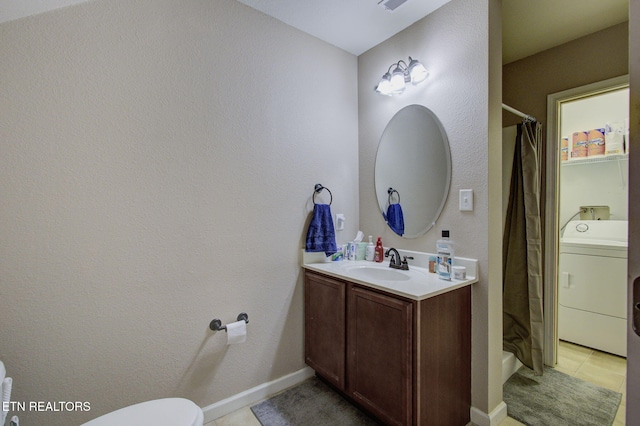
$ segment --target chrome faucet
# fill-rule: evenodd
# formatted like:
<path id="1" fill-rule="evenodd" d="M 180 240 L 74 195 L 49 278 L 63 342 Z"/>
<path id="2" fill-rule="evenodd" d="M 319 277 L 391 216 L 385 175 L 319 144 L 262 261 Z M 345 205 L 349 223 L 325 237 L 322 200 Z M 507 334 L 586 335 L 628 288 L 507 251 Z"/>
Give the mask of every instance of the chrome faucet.
<path id="1" fill-rule="evenodd" d="M 404 256 L 402 261 L 401 261 L 399 253 L 396 248 L 389 248 L 385 253 L 385 257 L 389 257 L 391 255 L 389 266 L 391 268 L 403 270 L 409 270 L 407 259 L 413 259 L 413 257 Z"/>

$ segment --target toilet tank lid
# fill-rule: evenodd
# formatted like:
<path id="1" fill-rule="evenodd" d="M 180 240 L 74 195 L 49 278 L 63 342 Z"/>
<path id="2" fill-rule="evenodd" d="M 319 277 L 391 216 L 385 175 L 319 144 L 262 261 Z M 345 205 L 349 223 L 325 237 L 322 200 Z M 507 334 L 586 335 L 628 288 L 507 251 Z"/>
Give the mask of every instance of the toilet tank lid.
<path id="1" fill-rule="evenodd" d="M 82 426 L 143 426 L 147 425 L 160 426 L 203 426 L 203 414 L 201 409 L 196 404 L 189 400 L 181 398 L 166 398 L 164 399 L 153 400 L 129 406 L 109 413 L 83 424 Z"/>

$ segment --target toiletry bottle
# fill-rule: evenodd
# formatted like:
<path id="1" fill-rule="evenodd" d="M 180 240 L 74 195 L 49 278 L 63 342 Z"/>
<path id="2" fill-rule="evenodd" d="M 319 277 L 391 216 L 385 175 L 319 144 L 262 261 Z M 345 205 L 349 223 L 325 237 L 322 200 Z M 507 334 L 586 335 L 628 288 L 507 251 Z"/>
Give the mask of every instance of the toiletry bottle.
<path id="1" fill-rule="evenodd" d="M 348 260 L 356 261 L 357 243 L 355 242 L 349 242 L 348 245 L 348 252 L 349 250 L 348 256 Z"/>
<path id="2" fill-rule="evenodd" d="M 357 242 L 357 247 L 356 260 L 366 260 L 366 253 L 367 243 L 363 242 L 359 242 L 358 244 Z"/>
<path id="3" fill-rule="evenodd" d="M 379 262 L 379 263 L 383 261 L 384 257 L 384 249 L 382 244 L 381 237 L 378 237 L 375 249 L 374 257 L 374 261 Z"/>
<path id="4" fill-rule="evenodd" d="M 453 241 L 449 239 L 449 230 L 442 230 L 442 239 L 438 240 L 436 245 L 437 257 L 437 272 L 440 279 L 447 280 L 451 280 L 451 276 L 454 254 L 453 245 Z"/>
<path id="5" fill-rule="evenodd" d="M 436 267 L 437 257 L 435 256 L 431 256 L 430 255 L 428 264 L 429 266 L 429 272 L 432 273 L 436 273 Z"/>
<path id="6" fill-rule="evenodd" d="M 366 248 L 365 260 L 370 261 L 374 261 L 375 253 L 375 246 L 372 240 L 372 236 L 369 236 L 369 242 Z"/>

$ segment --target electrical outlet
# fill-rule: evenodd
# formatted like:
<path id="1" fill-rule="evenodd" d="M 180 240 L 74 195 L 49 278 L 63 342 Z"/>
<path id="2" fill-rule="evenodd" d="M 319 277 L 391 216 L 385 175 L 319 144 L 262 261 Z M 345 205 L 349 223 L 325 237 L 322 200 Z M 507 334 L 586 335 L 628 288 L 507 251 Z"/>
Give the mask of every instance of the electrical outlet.
<path id="1" fill-rule="evenodd" d="M 337 213 L 335 217 L 335 230 L 337 231 L 344 230 L 345 216 L 345 215 L 341 213 Z"/>
<path id="2" fill-rule="evenodd" d="M 459 192 L 459 211 L 473 211 L 473 189 L 461 189 Z"/>

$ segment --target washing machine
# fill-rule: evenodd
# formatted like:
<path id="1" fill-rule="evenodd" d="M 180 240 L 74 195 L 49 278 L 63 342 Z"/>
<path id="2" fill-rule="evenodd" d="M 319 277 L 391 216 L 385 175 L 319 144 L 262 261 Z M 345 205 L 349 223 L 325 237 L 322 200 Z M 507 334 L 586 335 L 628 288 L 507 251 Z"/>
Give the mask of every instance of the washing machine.
<path id="1" fill-rule="evenodd" d="M 627 238 L 628 230 L 627 221 L 607 220 L 580 220 L 568 222 L 560 241 L 559 259 L 558 328 L 559 339 L 626 357 L 627 309 Z"/>

